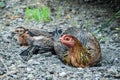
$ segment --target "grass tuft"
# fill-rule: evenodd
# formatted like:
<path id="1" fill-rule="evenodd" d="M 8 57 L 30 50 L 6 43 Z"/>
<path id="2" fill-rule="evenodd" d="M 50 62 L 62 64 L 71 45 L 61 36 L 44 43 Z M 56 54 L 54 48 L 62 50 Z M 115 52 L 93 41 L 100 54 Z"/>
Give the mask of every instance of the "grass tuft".
<path id="1" fill-rule="evenodd" d="M 50 11 L 48 7 L 44 6 L 43 7 L 30 9 L 28 6 L 25 11 L 25 16 L 27 20 L 33 20 L 40 21 L 49 22 L 50 20 Z"/>
<path id="2" fill-rule="evenodd" d="M 119 19 L 120 11 L 120 10 L 117 12 L 112 16 L 102 25 L 101 26 L 101 27 L 98 32 L 102 31 L 103 29 L 109 26 L 112 21 L 118 17 Z"/>

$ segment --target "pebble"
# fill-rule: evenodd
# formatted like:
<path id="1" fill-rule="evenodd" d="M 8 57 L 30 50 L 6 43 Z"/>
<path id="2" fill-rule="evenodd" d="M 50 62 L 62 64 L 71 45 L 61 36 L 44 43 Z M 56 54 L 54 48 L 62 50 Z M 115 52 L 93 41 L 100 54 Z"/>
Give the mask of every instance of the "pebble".
<path id="1" fill-rule="evenodd" d="M 18 67 L 20 68 L 24 68 L 28 66 L 24 64 L 23 64 L 19 64 Z"/>
<path id="2" fill-rule="evenodd" d="M 59 73 L 60 78 L 61 77 L 64 77 L 68 74 L 64 72 L 60 72 L 62 73 Z"/>
<path id="3" fill-rule="evenodd" d="M 28 76 L 29 80 L 34 80 L 34 75 L 32 74 L 28 74 Z"/>
<path id="4" fill-rule="evenodd" d="M 46 76 L 46 80 L 53 80 L 52 75 L 46 75 L 45 78 Z"/>
<path id="5" fill-rule="evenodd" d="M 118 73 L 116 68 L 117 67 L 113 66 L 112 67 L 108 69 L 108 73 L 115 74 L 117 74 Z"/>
<path id="6" fill-rule="evenodd" d="M 28 67 L 27 68 L 27 72 L 31 72 L 33 69 Z"/>

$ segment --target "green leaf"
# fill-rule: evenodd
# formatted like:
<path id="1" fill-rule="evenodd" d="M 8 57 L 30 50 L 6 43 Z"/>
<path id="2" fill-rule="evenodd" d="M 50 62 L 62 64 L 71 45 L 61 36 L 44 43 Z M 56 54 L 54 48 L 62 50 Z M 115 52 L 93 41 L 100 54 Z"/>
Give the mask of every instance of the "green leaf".
<path id="1" fill-rule="evenodd" d="M 1 1 L 0 2 L 0 8 L 1 8 L 5 7 L 5 3 Z"/>

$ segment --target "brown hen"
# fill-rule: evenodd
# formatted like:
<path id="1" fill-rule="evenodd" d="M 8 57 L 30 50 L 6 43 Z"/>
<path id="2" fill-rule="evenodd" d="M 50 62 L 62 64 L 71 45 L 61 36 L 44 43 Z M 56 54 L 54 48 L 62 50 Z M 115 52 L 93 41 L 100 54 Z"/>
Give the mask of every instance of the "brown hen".
<path id="1" fill-rule="evenodd" d="M 76 28 L 68 28 L 63 34 L 63 35 L 60 39 L 60 41 L 59 41 L 54 38 L 55 42 L 54 43 L 54 48 L 56 53 L 61 60 L 66 64 L 76 67 L 83 67 L 81 68 L 87 67 L 94 66 L 98 64 L 100 60 L 101 54 L 100 46 L 98 42 L 94 36 L 90 33 L 82 30 L 80 30 Z"/>

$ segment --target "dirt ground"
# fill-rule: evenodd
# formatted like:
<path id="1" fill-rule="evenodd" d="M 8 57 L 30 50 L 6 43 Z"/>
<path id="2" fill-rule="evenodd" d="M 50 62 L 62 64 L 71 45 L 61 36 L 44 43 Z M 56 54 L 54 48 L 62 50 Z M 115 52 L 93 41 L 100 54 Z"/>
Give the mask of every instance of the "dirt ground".
<path id="1" fill-rule="evenodd" d="M 73 1 L 63 0 L 12 0 L 6 0 L 5 2 L 5 6 L 2 8 L 0 8 L 0 80 L 120 80 L 120 19 L 116 18 L 110 22 L 109 26 L 105 27 L 99 32 L 98 31 L 104 23 L 110 19 L 115 13 L 107 4 L 95 4 L 87 3 L 75 4 L 77 3 Z M 16 38 L 12 38 L 11 32 L 15 28 L 20 26 L 23 26 L 27 28 L 40 29 L 51 31 L 55 30 L 55 27 L 59 27 L 63 29 L 70 27 L 75 27 L 87 30 L 94 34 L 97 37 L 101 47 L 102 52 L 100 53 L 102 54 L 101 65 L 97 67 L 83 68 L 76 68 L 68 66 L 62 63 L 56 56 L 57 55 L 52 55 L 51 52 L 46 53 L 42 54 L 33 55 L 33 56 L 28 62 L 24 63 L 19 55 L 25 48 L 18 45 L 17 42 Z M 51 11 L 51 21 L 49 22 L 41 22 L 30 20 L 26 20 L 25 15 L 25 8 L 29 6 L 30 7 L 41 6 L 44 5 L 48 5 Z"/>

